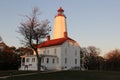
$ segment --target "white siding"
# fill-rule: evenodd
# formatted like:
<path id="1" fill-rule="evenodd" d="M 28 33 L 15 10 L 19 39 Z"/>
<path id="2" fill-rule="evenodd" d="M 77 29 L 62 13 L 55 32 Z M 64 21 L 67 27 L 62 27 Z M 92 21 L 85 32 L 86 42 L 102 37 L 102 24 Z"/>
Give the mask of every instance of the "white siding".
<path id="1" fill-rule="evenodd" d="M 72 44 L 67 41 L 61 46 L 62 49 L 61 50 L 62 54 L 61 52 L 62 57 L 61 55 L 61 61 L 62 69 L 66 70 L 74 67 L 80 67 L 80 48 L 79 47 L 74 45 L 75 44 Z M 65 65 L 65 58 L 67 58 L 67 62 Z M 77 59 L 77 64 L 75 64 L 75 59 Z M 67 50 L 67 51 L 66 52 L 66 50 Z"/>
<path id="2" fill-rule="evenodd" d="M 57 62 L 57 63 L 53 65 L 53 64 L 51 63 L 47 64 L 43 64 L 47 66 L 47 68 L 51 69 L 55 68 L 55 69 L 60 70 L 61 69 L 60 65 L 61 67 L 61 47 L 59 46 L 51 46 L 49 47 L 45 47 L 40 49 L 40 53 L 46 55 L 50 55 L 57 56 L 57 59 L 56 57 L 55 62 Z M 50 61 L 52 60 L 52 57 L 49 57 Z M 53 68 L 51 67 L 53 66 Z M 49 53 L 48 54 L 48 52 L 49 52 Z"/>
<path id="3" fill-rule="evenodd" d="M 37 70 L 37 60 L 36 56 L 32 55 L 34 56 L 27 56 L 23 58 L 25 58 L 25 62 L 23 63 L 21 58 L 21 66 L 19 70 Z M 33 57 L 35 60 L 35 62 L 32 61 Z M 27 62 L 27 59 L 29 59 L 29 62 Z"/>
<path id="4" fill-rule="evenodd" d="M 55 57 L 50 57 L 52 56 L 48 57 L 50 56 L 42 58 L 44 59 L 44 62 L 42 62 L 42 65 L 48 69 L 49 70 L 56 70 L 57 60 L 57 58 Z M 54 58 L 54 62 L 53 64 L 53 60 Z"/>
<path id="5" fill-rule="evenodd" d="M 64 42 L 62 45 L 51 46 L 49 47 L 44 47 L 39 49 L 40 52 L 38 53 L 41 55 L 48 55 L 44 57 L 44 60 L 41 65 L 45 67 L 49 70 L 66 70 L 76 67 L 80 67 L 80 47 L 76 45 L 77 44 L 69 41 Z M 37 59 L 35 55 L 31 56 L 26 56 L 25 59 L 25 64 L 23 67 L 21 62 L 21 68 L 19 69 L 24 70 L 37 70 L 37 63 Z M 32 58 L 35 58 L 36 60 L 35 62 L 32 62 Z M 31 60 L 28 62 L 26 62 L 27 57 L 28 58 Z M 47 64 L 46 61 L 48 58 L 49 60 L 49 61 Z M 28 68 L 25 68 L 25 65 L 28 65 Z M 53 58 L 55 61 L 55 63 L 53 63 Z"/>

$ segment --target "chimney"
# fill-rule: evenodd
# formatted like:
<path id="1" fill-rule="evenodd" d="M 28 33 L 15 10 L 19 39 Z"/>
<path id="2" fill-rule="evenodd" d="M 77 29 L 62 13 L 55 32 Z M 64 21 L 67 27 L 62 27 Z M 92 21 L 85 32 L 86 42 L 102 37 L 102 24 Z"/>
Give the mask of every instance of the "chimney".
<path id="1" fill-rule="evenodd" d="M 67 38 L 68 36 L 67 37 L 67 32 L 64 32 L 64 37 Z"/>
<path id="2" fill-rule="evenodd" d="M 50 40 L 50 35 L 47 36 L 47 41 Z"/>

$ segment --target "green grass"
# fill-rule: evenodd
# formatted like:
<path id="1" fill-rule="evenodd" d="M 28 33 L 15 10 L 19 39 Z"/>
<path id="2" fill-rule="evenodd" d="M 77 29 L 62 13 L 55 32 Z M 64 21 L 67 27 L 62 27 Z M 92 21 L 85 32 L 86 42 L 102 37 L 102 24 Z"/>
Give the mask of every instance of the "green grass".
<path id="1" fill-rule="evenodd" d="M 32 73 L 36 71 L 20 71 L 14 70 L 10 70 L 8 71 L 0 71 L 0 77 L 3 76 L 15 75 L 19 74 L 23 74 Z"/>
<path id="2" fill-rule="evenodd" d="M 40 73 L 32 75 L 23 76 L 19 76 L 15 77 L 14 76 L 3 80 L 120 80 L 120 72 L 111 72 L 99 71 L 101 72 L 97 71 L 62 71 L 60 72 L 46 73 Z"/>

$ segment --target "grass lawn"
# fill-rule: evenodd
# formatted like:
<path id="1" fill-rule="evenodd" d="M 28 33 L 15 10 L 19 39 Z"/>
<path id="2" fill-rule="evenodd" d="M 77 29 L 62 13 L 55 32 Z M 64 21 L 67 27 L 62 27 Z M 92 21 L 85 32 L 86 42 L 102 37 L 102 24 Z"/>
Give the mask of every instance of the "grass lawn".
<path id="1" fill-rule="evenodd" d="M 8 71 L 0 71 L 0 77 L 5 76 L 13 75 L 22 74 L 32 73 L 36 71 L 20 71 L 14 70 L 10 70 Z"/>
<path id="2" fill-rule="evenodd" d="M 46 73 L 41 73 L 30 75 L 24 76 L 10 77 L 6 79 L 3 80 L 120 80 L 120 72 L 112 72 L 98 71 L 60 71 L 62 72 L 58 72 Z"/>

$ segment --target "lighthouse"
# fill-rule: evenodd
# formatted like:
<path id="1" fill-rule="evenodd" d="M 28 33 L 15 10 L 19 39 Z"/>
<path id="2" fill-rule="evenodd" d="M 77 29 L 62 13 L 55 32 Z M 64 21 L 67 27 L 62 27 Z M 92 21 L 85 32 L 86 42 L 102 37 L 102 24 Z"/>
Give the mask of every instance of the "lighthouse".
<path id="1" fill-rule="evenodd" d="M 53 39 L 55 39 L 67 37 L 67 29 L 66 20 L 66 16 L 64 15 L 64 11 L 61 6 L 57 11 L 58 12 L 56 16 L 55 15 L 54 24 L 53 37 Z"/>
<path id="2" fill-rule="evenodd" d="M 81 55 L 80 46 L 77 42 L 77 41 L 74 40 L 67 35 L 67 29 L 66 20 L 66 16 L 64 15 L 64 11 L 61 6 L 57 11 L 58 12 L 54 19 L 54 24 L 53 35 L 53 39 L 50 39 L 50 36 L 48 36 L 45 42 L 41 43 L 38 45 L 39 55 L 42 56 L 41 63 L 43 71 L 50 70 L 50 71 L 55 70 L 53 71 L 58 70 L 56 71 L 61 70 L 68 70 L 73 69 L 77 68 L 75 69 L 79 69 L 81 70 L 85 68 L 81 66 L 85 65 L 81 62 L 82 60 Z M 21 66 L 19 70 L 37 70 L 37 60 L 36 55 L 26 55 L 21 57 Z M 27 65 L 27 69 L 26 67 Z"/>

